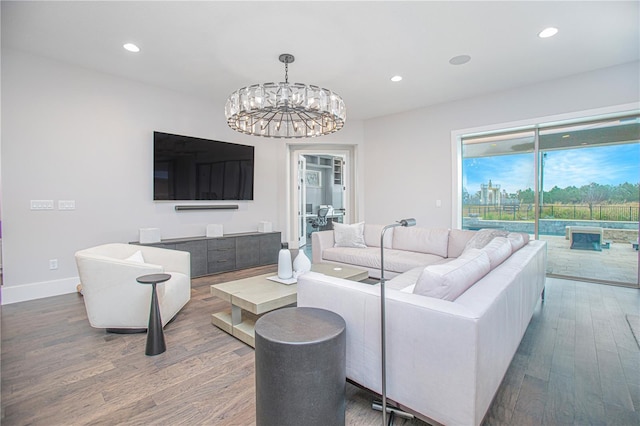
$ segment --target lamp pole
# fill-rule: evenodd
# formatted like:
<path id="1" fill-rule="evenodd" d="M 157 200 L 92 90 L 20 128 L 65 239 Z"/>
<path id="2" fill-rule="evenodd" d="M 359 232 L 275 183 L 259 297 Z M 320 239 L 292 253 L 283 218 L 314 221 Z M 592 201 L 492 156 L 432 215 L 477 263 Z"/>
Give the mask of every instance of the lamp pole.
<path id="1" fill-rule="evenodd" d="M 384 265 L 384 237 L 385 233 L 388 229 L 401 226 L 406 227 L 415 226 L 416 222 L 415 218 L 408 218 L 389 225 L 385 226 L 381 232 L 381 236 L 380 245 L 381 255 L 380 259 L 381 263 L 380 293 L 381 313 L 381 353 L 382 381 L 381 385 L 382 407 L 382 422 L 383 426 L 387 426 L 386 413 L 387 406 L 386 397 L 386 324 L 385 301 L 385 288 Z"/>

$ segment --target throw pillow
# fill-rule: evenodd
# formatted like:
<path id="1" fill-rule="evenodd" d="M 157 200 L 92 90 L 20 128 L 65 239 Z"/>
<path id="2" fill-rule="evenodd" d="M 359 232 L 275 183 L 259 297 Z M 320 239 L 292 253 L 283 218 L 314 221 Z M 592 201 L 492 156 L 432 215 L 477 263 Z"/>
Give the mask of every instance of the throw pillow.
<path id="1" fill-rule="evenodd" d="M 481 229 L 475 232 L 477 233 L 466 243 L 465 250 L 472 248 L 482 248 L 488 244 L 493 238 L 498 237 L 508 237 L 509 232 L 504 230 L 486 229 Z"/>
<path id="2" fill-rule="evenodd" d="M 430 297 L 439 298 L 444 300 L 453 301 L 484 276 L 490 271 L 490 262 L 487 253 L 483 251 L 479 251 L 475 256 L 463 257 L 444 264 L 432 265 L 425 268 L 418 279 L 414 288 L 414 293 Z"/>
<path id="3" fill-rule="evenodd" d="M 142 253 L 139 249 L 138 251 L 137 251 L 127 258 L 125 260 L 131 261 L 139 263 L 145 263 Z"/>
<path id="4" fill-rule="evenodd" d="M 334 247 L 345 247 L 366 248 L 364 237 L 364 222 L 353 224 L 342 224 L 333 222 L 334 238 Z"/>
<path id="5" fill-rule="evenodd" d="M 511 232 L 513 233 L 509 233 L 507 237 L 512 247 L 512 252 L 517 251 L 529 242 L 529 235 L 522 233 L 515 233 Z"/>
<path id="6" fill-rule="evenodd" d="M 491 271 L 492 270 L 506 260 L 512 253 L 512 245 L 510 242 L 510 240 L 504 237 L 496 237 L 489 243 L 485 247 L 481 249 L 486 252 L 489 258 Z"/>

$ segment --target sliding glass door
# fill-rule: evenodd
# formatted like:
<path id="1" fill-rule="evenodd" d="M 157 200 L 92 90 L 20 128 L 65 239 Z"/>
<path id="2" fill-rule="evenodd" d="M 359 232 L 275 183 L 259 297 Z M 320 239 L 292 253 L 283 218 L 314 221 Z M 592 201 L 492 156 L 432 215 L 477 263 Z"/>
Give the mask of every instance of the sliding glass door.
<path id="1" fill-rule="evenodd" d="M 639 278 L 638 268 L 639 262 L 638 248 L 640 181 L 640 118 L 636 116 L 604 120 L 596 120 L 568 125 L 539 125 L 525 131 L 496 133 L 491 135 L 463 137 L 462 144 L 462 222 L 465 229 L 495 228 L 530 233 L 532 237 L 548 241 L 548 275 L 638 287 Z"/>
<path id="2" fill-rule="evenodd" d="M 638 282 L 638 252 L 633 248 L 638 239 L 638 227 L 640 167 L 640 150 L 638 117 L 539 129 L 540 179 L 541 183 L 539 229 L 540 238 L 547 241 L 550 255 L 549 274 L 602 282 L 609 282 L 636 286 Z"/>

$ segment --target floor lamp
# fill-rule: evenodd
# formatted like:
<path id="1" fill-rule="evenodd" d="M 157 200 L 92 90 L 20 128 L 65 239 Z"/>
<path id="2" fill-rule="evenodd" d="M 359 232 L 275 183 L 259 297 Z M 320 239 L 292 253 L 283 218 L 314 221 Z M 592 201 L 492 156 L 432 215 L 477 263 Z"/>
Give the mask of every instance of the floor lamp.
<path id="1" fill-rule="evenodd" d="M 382 412 L 382 420 L 383 426 L 386 426 L 387 422 L 386 417 L 387 412 L 386 391 L 386 327 L 385 304 L 385 288 L 384 265 L 384 236 L 386 231 L 391 228 L 398 227 L 408 227 L 416 225 L 416 220 L 413 218 L 408 218 L 389 225 L 385 226 L 381 232 L 381 239 L 380 243 L 381 257 L 380 256 L 381 264 L 380 292 L 381 312 L 381 353 L 382 375 L 382 387 L 381 392 L 382 400 L 382 404 L 381 408 Z M 395 412 L 399 410 L 394 410 Z"/>

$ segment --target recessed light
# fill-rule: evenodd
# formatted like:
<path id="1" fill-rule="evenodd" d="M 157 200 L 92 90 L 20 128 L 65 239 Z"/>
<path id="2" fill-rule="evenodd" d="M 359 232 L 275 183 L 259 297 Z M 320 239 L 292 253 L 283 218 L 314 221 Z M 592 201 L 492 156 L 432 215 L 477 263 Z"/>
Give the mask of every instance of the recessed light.
<path id="1" fill-rule="evenodd" d="M 566 134 L 561 137 L 563 138 L 568 138 L 571 136 L 568 134 Z"/>
<path id="2" fill-rule="evenodd" d="M 391 79 L 392 82 L 398 82 L 402 80 L 403 78 L 402 76 L 396 75 L 397 76 L 393 76 Z"/>
<path id="3" fill-rule="evenodd" d="M 554 27 L 550 27 L 546 28 L 539 33 L 538 32 L 538 37 L 543 38 L 548 38 L 553 36 L 557 34 L 558 33 L 558 29 Z"/>
<path id="4" fill-rule="evenodd" d="M 140 51 L 140 48 L 136 45 L 132 43 L 127 43 L 123 45 L 123 48 L 127 50 L 128 51 L 136 53 Z"/>
<path id="5" fill-rule="evenodd" d="M 472 58 L 468 55 L 459 55 L 454 57 L 449 60 L 449 63 L 453 65 L 460 65 L 468 63 L 471 59 Z"/>

